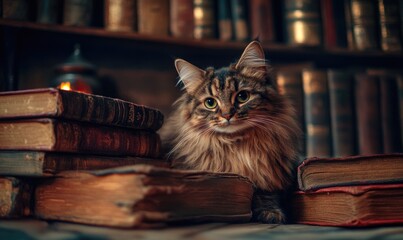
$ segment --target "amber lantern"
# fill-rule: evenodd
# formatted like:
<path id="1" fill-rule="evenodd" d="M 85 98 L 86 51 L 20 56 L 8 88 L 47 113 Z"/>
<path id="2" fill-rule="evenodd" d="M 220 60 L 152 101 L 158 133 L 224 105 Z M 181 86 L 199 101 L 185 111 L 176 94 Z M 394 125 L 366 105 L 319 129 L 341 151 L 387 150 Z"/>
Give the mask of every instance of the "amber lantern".
<path id="1" fill-rule="evenodd" d="M 58 88 L 66 90 L 70 90 L 87 93 L 100 94 L 100 85 L 97 79 L 97 75 L 95 66 L 84 59 L 81 54 L 81 50 L 79 45 L 76 45 L 73 54 L 63 63 L 55 67 L 56 76 L 51 85 Z"/>

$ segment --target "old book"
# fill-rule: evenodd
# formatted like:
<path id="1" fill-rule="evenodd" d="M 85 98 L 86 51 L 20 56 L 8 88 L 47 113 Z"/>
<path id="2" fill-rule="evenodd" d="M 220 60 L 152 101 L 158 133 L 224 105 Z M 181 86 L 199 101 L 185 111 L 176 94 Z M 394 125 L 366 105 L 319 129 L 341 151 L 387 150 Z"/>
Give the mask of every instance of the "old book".
<path id="1" fill-rule="evenodd" d="M 193 14 L 193 0 L 170 0 L 170 32 L 172 36 L 180 38 L 193 38 L 194 21 Z"/>
<path id="2" fill-rule="evenodd" d="M 38 89 L 4 92 L 0 92 L 0 118 L 16 118 L 51 117 L 61 118 L 101 124 L 106 125 L 116 126 L 139 129 L 148 129 L 157 130 L 162 126 L 163 120 L 163 114 L 158 110 L 117 99 L 110 98 L 102 96 L 86 94 L 72 91 L 66 91 L 58 89 L 48 88 L 46 89 Z"/>
<path id="3" fill-rule="evenodd" d="M 169 0 L 137 0 L 138 18 L 138 32 L 140 33 L 156 35 L 168 35 L 169 31 Z"/>
<path id="4" fill-rule="evenodd" d="M 315 0 L 286 0 L 284 9 L 285 23 L 286 43 L 293 45 L 301 45 L 318 46 L 322 44 L 322 35 L 320 15 L 320 10 L 319 1 Z"/>
<path id="5" fill-rule="evenodd" d="M 160 140 L 158 135 L 153 132 L 141 130 L 133 130 L 121 128 L 114 128 L 93 124 L 45 118 L 39 119 L 0 121 L 0 150 L 34 150 L 43 151 L 74 152 L 111 155 L 124 155 L 148 157 L 158 157 L 160 154 Z"/>
<path id="6" fill-rule="evenodd" d="M 39 151 L 0 151 L 0 175 L 7 176 L 20 176 L 29 177 L 52 176 L 62 171 L 75 170 L 96 170 L 124 166 L 128 165 L 145 164 L 160 167 L 169 167 L 170 165 L 167 160 L 160 159 L 146 158 L 126 156 L 127 157 L 93 155 L 69 153 L 59 153 Z"/>
<path id="7" fill-rule="evenodd" d="M 398 51 L 402 50 L 402 44 L 400 23 L 399 8 L 399 2 L 395 0 L 378 0 L 377 4 L 379 16 L 380 31 L 380 39 L 381 47 L 383 51 Z"/>
<path id="8" fill-rule="evenodd" d="M 403 184 L 386 184 L 382 185 L 349 186 L 341 187 L 325 188 L 310 192 L 299 192 L 295 194 L 292 205 L 294 218 L 295 223 L 328 226 L 336 226 L 357 227 L 381 225 L 395 224 L 399 224 L 403 223 Z"/>
<path id="9" fill-rule="evenodd" d="M 403 75 L 398 75 L 397 81 L 398 83 L 398 89 L 399 107 L 400 124 L 400 128 L 401 132 L 400 131 L 401 139 L 401 143 L 402 143 L 401 147 L 403 150 Z"/>
<path id="10" fill-rule="evenodd" d="M 355 83 L 354 87 L 355 91 L 356 120 L 358 147 L 358 153 L 364 155 L 369 154 L 383 153 L 382 144 L 382 138 L 380 100 L 380 93 L 379 91 L 380 87 L 378 78 L 375 76 L 371 76 L 365 73 L 358 73 L 355 77 Z"/>
<path id="11" fill-rule="evenodd" d="M 323 26 L 323 40 L 325 47 L 330 48 L 343 48 L 347 47 L 347 39 L 345 10 L 344 1 L 336 0 L 321 0 L 321 14 Z"/>
<path id="12" fill-rule="evenodd" d="M 218 27 L 219 39 L 224 41 L 228 41 L 232 40 L 234 36 L 234 32 L 232 24 L 232 20 L 230 4 L 230 0 L 218 0 L 217 3 L 217 11 L 218 11 L 217 15 Z"/>
<path id="13" fill-rule="evenodd" d="M 300 190 L 305 191 L 314 190 L 327 187 L 361 185 L 375 184 L 392 183 L 403 183 L 403 153 L 397 153 L 395 154 L 359 155 L 340 158 L 309 158 L 303 161 L 301 165 L 299 166 L 297 175 L 298 179 L 298 185 Z"/>
<path id="14" fill-rule="evenodd" d="M 382 132 L 383 152 L 388 153 L 401 152 L 402 150 L 400 122 L 399 106 L 399 102 L 398 91 L 395 90 L 398 89 L 398 85 L 396 77 L 394 74 L 387 72 L 383 71 L 379 76 L 380 88 L 380 100 L 381 116 Z"/>
<path id="15" fill-rule="evenodd" d="M 355 115 L 353 92 L 353 86 L 354 76 L 352 72 L 347 70 L 328 69 L 328 78 L 330 102 L 331 133 L 332 139 L 332 148 L 333 156 L 339 157 L 344 156 L 353 155 L 355 152 L 355 130 L 354 113 Z"/>
<path id="16" fill-rule="evenodd" d="M 137 30 L 137 17 L 136 2 L 133 0 L 129 1 L 119 0 L 105 0 L 104 6 L 105 20 L 105 29 L 112 31 L 116 31 L 131 32 Z"/>
<path id="17" fill-rule="evenodd" d="M 216 21 L 215 14 L 216 16 L 215 5 L 215 1 L 211 0 L 193 0 L 194 6 L 193 12 L 194 18 L 194 39 L 211 39 L 216 37 Z"/>
<path id="18" fill-rule="evenodd" d="M 276 33 L 275 28 L 273 4 L 272 0 L 250 0 L 249 12 L 251 31 L 251 39 L 258 39 L 262 42 L 272 42 L 276 40 Z"/>
<path id="19" fill-rule="evenodd" d="M 23 180 L 11 177 L 0 177 L 0 218 L 14 218 L 19 217 L 28 216 L 32 214 L 32 203 L 31 205 L 33 187 L 27 182 Z"/>
<path id="20" fill-rule="evenodd" d="M 327 79 L 327 73 L 325 70 L 313 69 L 304 69 L 302 73 L 304 96 L 305 122 L 306 122 L 306 149 L 307 157 L 327 157 L 332 155 L 331 148 L 330 114 L 329 109 L 329 95 Z"/>
<path id="21" fill-rule="evenodd" d="M 350 15 L 351 19 L 349 20 L 352 33 L 352 42 L 353 46 L 349 46 L 350 48 L 360 50 L 372 50 L 378 48 L 377 25 L 376 16 L 376 6 L 375 1 L 371 0 L 348 0 L 346 2 L 349 14 L 346 16 Z"/>
<path id="22" fill-rule="evenodd" d="M 231 7 L 231 11 L 232 21 L 234 33 L 234 40 L 239 41 L 245 41 L 249 40 L 249 23 L 247 13 L 247 2 L 244 0 L 231 0 L 230 3 Z"/>
<path id="23" fill-rule="evenodd" d="M 201 172 L 196 171 L 174 170 L 143 165 L 125 167 L 91 172 L 64 172 L 54 179 L 46 179 L 36 187 L 35 213 L 38 217 L 49 220 L 60 220 L 80 223 L 127 228 L 177 222 L 195 222 L 205 221 L 238 222 L 250 221 L 251 215 L 251 205 L 253 190 L 251 182 L 245 178 L 234 174 Z"/>

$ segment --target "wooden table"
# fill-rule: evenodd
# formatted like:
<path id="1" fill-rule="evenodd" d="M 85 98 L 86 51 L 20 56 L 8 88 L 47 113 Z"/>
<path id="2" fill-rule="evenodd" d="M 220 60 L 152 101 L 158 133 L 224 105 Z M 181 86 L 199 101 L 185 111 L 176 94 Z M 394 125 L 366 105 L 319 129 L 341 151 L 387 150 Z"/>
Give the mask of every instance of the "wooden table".
<path id="1" fill-rule="evenodd" d="M 36 239 L 55 240 L 66 239 L 70 240 L 87 239 L 114 239 L 118 240 L 129 239 L 159 239 L 163 240 L 190 239 L 204 240 L 221 239 L 229 239 L 233 240 L 240 239 L 254 239 L 258 240 L 263 239 L 271 240 L 284 239 L 309 239 L 307 240 L 319 239 L 403 239 L 403 226 L 391 226 L 367 228 L 347 228 L 323 227 L 304 225 L 273 225 L 253 223 L 241 224 L 234 224 L 216 223 L 171 227 L 161 229 L 137 230 L 129 230 L 97 227 L 75 224 L 59 222 L 48 222 L 37 220 L 2 220 L 0 223 L 0 240 L 17 239 Z"/>

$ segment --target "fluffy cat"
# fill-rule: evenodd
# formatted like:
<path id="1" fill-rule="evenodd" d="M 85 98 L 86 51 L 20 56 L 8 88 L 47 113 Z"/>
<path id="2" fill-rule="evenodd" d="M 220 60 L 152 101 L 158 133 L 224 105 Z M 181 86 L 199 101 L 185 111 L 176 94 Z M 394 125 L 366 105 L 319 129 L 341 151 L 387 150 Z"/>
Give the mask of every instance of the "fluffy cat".
<path id="1" fill-rule="evenodd" d="M 175 110 L 164 126 L 160 133 L 164 144 L 171 144 L 170 157 L 173 161 L 174 167 L 219 172 L 231 172 L 248 177 L 261 192 L 277 193 L 283 191 L 289 187 L 293 180 L 294 171 L 297 160 L 297 148 L 300 132 L 295 116 L 295 111 L 286 99 L 278 93 L 276 86 L 270 74 L 270 68 L 265 59 L 263 50 L 259 42 L 253 41 L 246 48 L 238 61 L 226 68 L 216 69 L 211 67 L 203 70 L 182 59 L 175 60 L 175 66 L 185 90 L 183 94 L 174 104 Z M 279 206 L 279 201 L 276 194 L 266 195 L 264 202 L 261 197 L 254 201 L 256 205 L 266 204 L 254 209 L 254 217 L 260 221 L 273 223 L 284 222 L 284 215 Z"/>

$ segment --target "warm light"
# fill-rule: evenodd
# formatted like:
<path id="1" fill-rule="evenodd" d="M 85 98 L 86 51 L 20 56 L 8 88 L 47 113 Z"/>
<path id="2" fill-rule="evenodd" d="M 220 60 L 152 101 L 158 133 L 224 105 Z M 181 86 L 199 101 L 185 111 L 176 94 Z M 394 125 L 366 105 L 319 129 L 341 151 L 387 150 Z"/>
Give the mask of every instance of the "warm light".
<path id="1" fill-rule="evenodd" d="M 72 90 L 70 82 L 63 82 L 59 85 L 58 89 L 59 88 L 63 90 Z"/>

